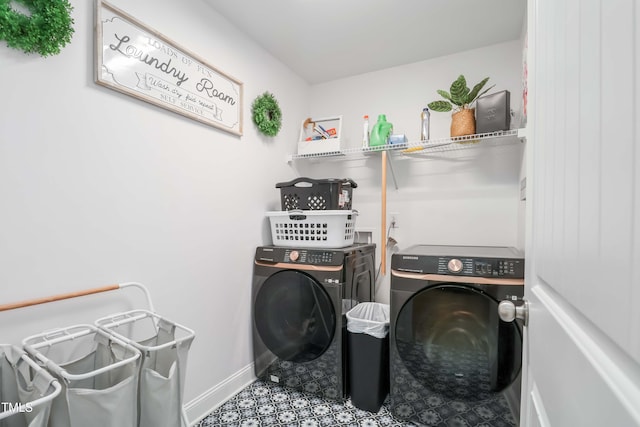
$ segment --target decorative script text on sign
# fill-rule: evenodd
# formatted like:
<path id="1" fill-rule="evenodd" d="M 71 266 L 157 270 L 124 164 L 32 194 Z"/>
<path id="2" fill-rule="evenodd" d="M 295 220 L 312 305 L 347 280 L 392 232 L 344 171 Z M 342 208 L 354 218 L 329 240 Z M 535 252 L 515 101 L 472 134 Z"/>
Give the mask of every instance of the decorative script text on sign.
<path id="1" fill-rule="evenodd" d="M 96 63 L 96 82 L 100 84 L 133 96 L 191 118 L 238 135 L 242 135 L 242 83 L 222 73 L 184 50 L 160 34 L 148 28 L 125 13 L 103 1 L 98 0 Z"/>

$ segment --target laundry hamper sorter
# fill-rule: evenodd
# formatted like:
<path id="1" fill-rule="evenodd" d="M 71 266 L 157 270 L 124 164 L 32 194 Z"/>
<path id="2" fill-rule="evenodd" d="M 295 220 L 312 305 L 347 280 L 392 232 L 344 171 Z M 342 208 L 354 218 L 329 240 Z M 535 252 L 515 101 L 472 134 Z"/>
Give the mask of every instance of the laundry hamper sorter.
<path id="1" fill-rule="evenodd" d="M 44 369 L 36 364 L 23 350 L 13 345 L 3 344 L 0 349 L 0 427 L 47 427 L 53 399 L 60 394 L 61 385 L 53 376 Z"/>
<path id="2" fill-rule="evenodd" d="M 139 379 L 138 397 L 139 427 L 187 427 L 188 423 L 182 404 L 188 353 L 195 335 L 191 329 L 168 320 L 151 311 L 143 310 L 135 310 L 98 319 L 95 323 L 98 327 L 137 348 L 143 354 Z"/>
<path id="3" fill-rule="evenodd" d="M 92 325 L 75 325 L 28 337 L 23 340 L 24 349 L 41 365 L 57 378 L 62 386 L 62 392 L 53 401 L 48 427 L 135 427 L 137 423 L 136 392 L 141 354 L 136 348 Z"/>

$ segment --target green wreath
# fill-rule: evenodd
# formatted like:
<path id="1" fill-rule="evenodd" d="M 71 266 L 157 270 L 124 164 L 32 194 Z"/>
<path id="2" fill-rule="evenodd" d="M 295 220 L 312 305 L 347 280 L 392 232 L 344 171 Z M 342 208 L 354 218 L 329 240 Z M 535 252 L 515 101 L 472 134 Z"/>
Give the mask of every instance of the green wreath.
<path id="1" fill-rule="evenodd" d="M 23 4 L 32 14 L 29 16 L 15 10 L 11 6 L 12 0 L 0 0 L 0 40 L 5 40 L 8 46 L 15 49 L 20 49 L 27 53 L 38 53 L 43 57 L 60 53 L 61 48 L 70 42 L 74 30 L 72 26 L 74 22 L 71 16 L 72 7 L 68 0 L 13 0 L 13 2 Z"/>
<path id="2" fill-rule="evenodd" d="M 252 116 L 254 122 L 262 133 L 268 136 L 276 136 L 281 128 L 282 122 L 282 114 L 278 102 L 271 93 L 266 92 L 255 99 L 252 105 Z"/>

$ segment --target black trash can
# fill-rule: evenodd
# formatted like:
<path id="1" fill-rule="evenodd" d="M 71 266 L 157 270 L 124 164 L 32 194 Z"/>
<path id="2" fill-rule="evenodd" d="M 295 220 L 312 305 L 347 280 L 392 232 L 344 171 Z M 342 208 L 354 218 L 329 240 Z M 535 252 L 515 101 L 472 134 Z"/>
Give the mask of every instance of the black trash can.
<path id="1" fill-rule="evenodd" d="M 375 413 L 379 411 L 389 392 L 389 338 L 388 334 L 389 324 L 389 305 L 385 304 L 365 302 L 357 305 L 347 313 L 348 345 L 349 362 L 348 366 L 351 400 L 354 406 L 360 409 Z"/>

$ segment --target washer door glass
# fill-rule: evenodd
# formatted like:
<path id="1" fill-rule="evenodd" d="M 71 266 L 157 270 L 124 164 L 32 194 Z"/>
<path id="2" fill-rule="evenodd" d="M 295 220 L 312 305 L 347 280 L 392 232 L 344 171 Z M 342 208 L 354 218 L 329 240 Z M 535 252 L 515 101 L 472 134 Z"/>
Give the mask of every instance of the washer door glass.
<path id="1" fill-rule="evenodd" d="M 310 276 L 300 271 L 285 270 L 274 274 L 265 281 L 257 293 L 254 308 L 254 318 L 256 329 L 267 348 L 280 359 L 298 363 L 312 361 L 324 353 L 330 345 L 333 339 L 336 323 L 335 311 L 330 297 L 320 284 Z"/>
<path id="2" fill-rule="evenodd" d="M 422 290 L 407 301 L 398 314 L 395 329 L 395 341 L 400 358 L 411 375 L 427 389 L 455 399 L 466 400 L 479 400 L 489 398 L 493 393 L 501 391 L 516 379 L 521 368 L 522 336 L 518 325 L 514 322 L 507 323 L 500 320 L 498 314 L 498 301 L 476 288 L 455 284 L 442 284 Z"/>

